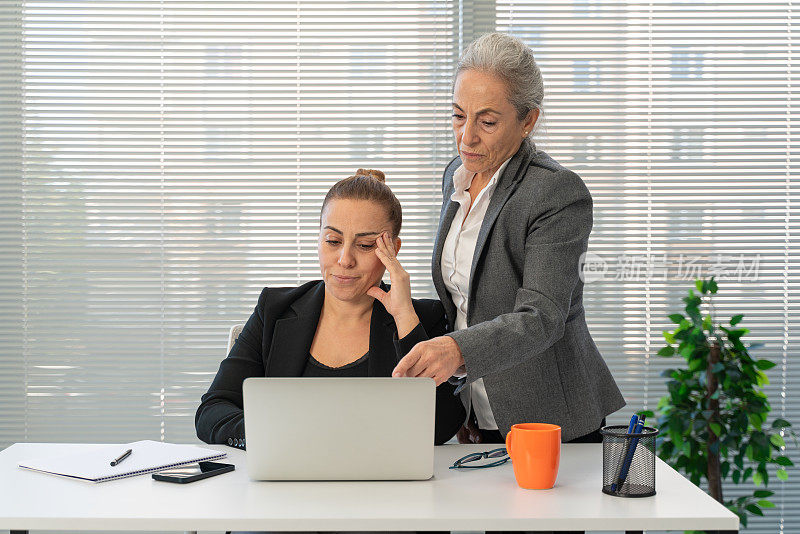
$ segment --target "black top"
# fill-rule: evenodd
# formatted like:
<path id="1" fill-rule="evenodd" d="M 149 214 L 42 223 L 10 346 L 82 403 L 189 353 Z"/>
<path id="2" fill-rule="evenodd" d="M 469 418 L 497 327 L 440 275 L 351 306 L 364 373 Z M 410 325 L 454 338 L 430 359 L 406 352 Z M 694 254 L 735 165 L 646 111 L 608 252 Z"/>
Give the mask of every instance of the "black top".
<path id="1" fill-rule="evenodd" d="M 232 445 L 243 449 L 245 441 L 242 383 L 247 377 L 302 377 L 306 371 L 310 350 L 318 324 L 324 299 L 324 281 L 312 281 L 298 287 L 266 288 L 262 291 L 254 311 L 225 359 L 221 363 L 218 371 L 207 392 L 203 395 L 195 417 L 197 437 L 207 443 Z M 447 333 L 447 322 L 442 305 L 438 300 L 424 299 L 411 299 L 420 323 L 408 334 L 399 340 L 393 318 L 378 300 L 374 300 L 370 323 L 369 350 L 365 364 L 368 377 L 389 377 L 397 362 L 419 342 Z M 459 397 L 454 395 L 455 385 L 446 382 L 436 388 L 435 443 L 440 445 L 452 438 L 466 419 L 466 412 Z M 384 291 L 390 290 L 386 284 L 380 284 Z M 393 414 L 386 413 L 387 421 Z"/>
<path id="2" fill-rule="evenodd" d="M 338 367 L 331 367 L 320 362 L 309 353 L 306 365 L 302 377 L 328 378 L 333 377 L 337 378 L 348 377 L 368 377 L 368 365 L 369 351 L 366 354 L 357 360 Z"/>

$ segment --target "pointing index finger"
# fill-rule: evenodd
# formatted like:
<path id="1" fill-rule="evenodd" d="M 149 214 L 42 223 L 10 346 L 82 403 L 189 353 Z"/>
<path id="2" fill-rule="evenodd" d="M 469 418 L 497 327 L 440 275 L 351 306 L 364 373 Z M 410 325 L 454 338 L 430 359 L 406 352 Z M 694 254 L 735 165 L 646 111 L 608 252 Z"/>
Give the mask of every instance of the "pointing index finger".
<path id="1" fill-rule="evenodd" d="M 407 376 L 408 369 L 410 369 L 414 363 L 416 363 L 418 356 L 415 355 L 415 351 L 412 349 L 409 353 L 400 360 L 394 369 L 392 373 L 392 377 L 403 377 Z"/>

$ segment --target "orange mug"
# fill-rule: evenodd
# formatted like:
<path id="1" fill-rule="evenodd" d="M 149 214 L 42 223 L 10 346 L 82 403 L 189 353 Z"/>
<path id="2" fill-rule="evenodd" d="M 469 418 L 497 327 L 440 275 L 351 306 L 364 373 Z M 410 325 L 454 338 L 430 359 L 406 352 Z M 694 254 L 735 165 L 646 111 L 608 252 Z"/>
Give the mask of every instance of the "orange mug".
<path id="1" fill-rule="evenodd" d="M 519 486 L 525 489 L 549 489 L 553 487 L 557 477 L 560 459 L 561 427 L 557 425 L 544 423 L 524 423 L 513 425 L 506 438 L 506 448 L 511 459 L 516 480 Z"/>

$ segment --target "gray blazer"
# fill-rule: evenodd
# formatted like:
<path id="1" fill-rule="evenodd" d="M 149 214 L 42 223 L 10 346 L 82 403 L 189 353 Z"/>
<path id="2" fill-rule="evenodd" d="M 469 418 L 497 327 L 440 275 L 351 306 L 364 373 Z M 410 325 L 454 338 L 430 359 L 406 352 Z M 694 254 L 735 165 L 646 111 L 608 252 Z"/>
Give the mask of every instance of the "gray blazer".
<path id="1" fill-rule="evenodd" d="M 525 422 L 545 422 L 561 425 L 563 441 L 568 441 L 596 430 L 605 416 L 622 408 L 625 401 L 588 330 L 582 301 L 583 283 L 579 276 L 593 221 L 591 194 L 580 177 L 556 162 L 526 139 L 505 169 L 491 198 L 477 241 L 471 267 L 467 328 L 449 333 L 461 349 L 466 365 L 466 384 L 483 377 L 491 408 L 500 431 L 505 435 L 513 424 Z M 452 177 L 461 162 L 458 157 L 448 164 L 443 176 L 443 203 L 432 263 L 433 281 L 453 329 L 456 310 L 443 281 L 441 263 L 443 246 L 459 204 L 450 200 L 454 187 Z M 462 400 L 469 411 L 469 387 L 462 389 Z"/>

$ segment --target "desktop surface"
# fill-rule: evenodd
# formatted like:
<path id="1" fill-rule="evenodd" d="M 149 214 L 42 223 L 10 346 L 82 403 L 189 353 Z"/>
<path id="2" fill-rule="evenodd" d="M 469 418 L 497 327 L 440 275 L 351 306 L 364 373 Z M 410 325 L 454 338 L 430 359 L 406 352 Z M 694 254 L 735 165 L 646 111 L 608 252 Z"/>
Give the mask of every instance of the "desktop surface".
<path id="1" fill-rule="evenodd" d="M 278 482 L 250 481 L 246 471 L 246 452 L 221 445 L 206 446 L 228 452 L 228 458 L 219 461 L 236 464 L 236 471 L 185 485 L 157 482 L 147 475 L 100 483 L 83 482 L 17 468 L 19 460 L 61 453 L 87 445 L 18 443 L 0 453 L 0 530 L 249 530 L 282 531 L 422 530 L 738 530 L 738 518 L 659 459 L 656 466 L 656 496 L 636 499 L 615 497 L 602 493 L 602 446 L 598 444 L 563 444 L 557 485 L 551 490 L 524 490 L 517 486 L 510 463 L 489 469 L 455 470 L 448 469 L 459 456 L 488 449 L 486 445 L 446 445 L 435 448 L 434 478 L 423 481 L 335 482 Z"/>

